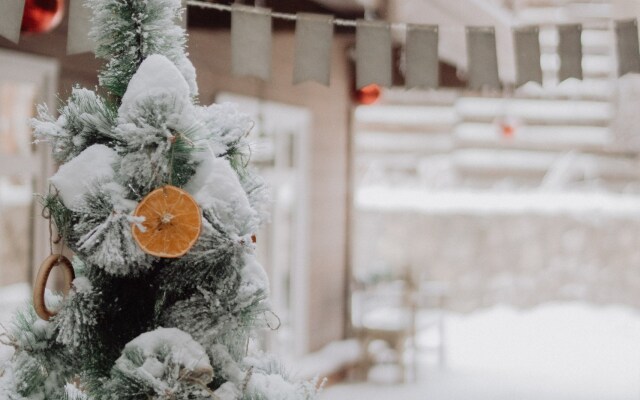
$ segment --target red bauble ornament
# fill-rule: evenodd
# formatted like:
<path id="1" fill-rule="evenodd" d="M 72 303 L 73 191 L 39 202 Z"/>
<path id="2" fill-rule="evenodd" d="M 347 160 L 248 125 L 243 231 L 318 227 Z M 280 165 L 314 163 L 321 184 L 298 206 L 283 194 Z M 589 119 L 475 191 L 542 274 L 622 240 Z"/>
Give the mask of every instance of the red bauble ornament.
<path id="1" fill-rule="evenodd" d="M 520 120 L 511 116 L 504 116 L 498 117 L 495 121 L 498 133 L 501 137 L 507 139 L 511 139 L 515 137 L 521 124 Z"/>
<path id="2" fill-rule="evenodd" d="M 512 138 L 515 134 L 516 129 L 514 125 L 506 123 L 502 123 L 500 127 L 501 129 L 502 136 L 506 138 Z"/>
<path id="3" fill-rule="evenodd" d="M 356 91 L 356 100 L 359 104 L 364 105 L 369 105 L 373 104 L 378 101 L 381 95 L 381 87 L 375 84 L 370 84 Z"/>
<path id="4" fill-rule="evenodd" d="M 64 12 L 64 0 L 26 0 L 21 27 L 21 32 L 32 33 L 43 33 L 48 32 L 58 26 L 62 19 Z"/>

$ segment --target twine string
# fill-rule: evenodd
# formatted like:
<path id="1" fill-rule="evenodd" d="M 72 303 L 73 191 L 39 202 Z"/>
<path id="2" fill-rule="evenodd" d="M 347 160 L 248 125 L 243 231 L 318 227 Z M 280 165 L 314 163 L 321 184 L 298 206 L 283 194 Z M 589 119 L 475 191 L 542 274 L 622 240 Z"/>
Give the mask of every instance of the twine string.
<path id="1" fill-rule="evenodd" d="M 223 12 L 233 12 L 235 6 L 200 0 L 188 0 L 186 5 L 197 7 L 204 9 L 211 9 Z M 359 20 L 339 18 L 333 18 L 331 22 L 334 26 L 341 27 L 354 28 L 358 27 L 358 23 L 366 23 L 385 22 L 371 19 L 370 14 Z M 466 26 L 462 24 L 443 27 L 434 24 L 425 24 L 432 27 L 437 31 L 442 31 L 450 33 L 464 33 L 466 30 Z M 272 11 L 268 13 L 275 19 L 293 22 L 297 21 L 299 18 L 297 14 Z M 401 22 L 390 22 L 389 27 L 393 30 L 403 31 L 413 24 Z M 424 24 L 415 24 L 418 25 L 426 25 Z"/>
<path id="2" fill-rule="evenodd" d="M 54 256 L 54 247 L 59 244 L 58 263 L 63 256 L 63 253 L 66 246 L 66 241 L 65 236 L 63 232 L 58 232 L 54 236 L 53 218 L 50 207 L 51 206 L 45 205 L 41 212 L 41 216 L 48 221 L 49 245 L 49 254 Z M 56 190 L 55 196 L 58 196 L 58 192 Z"/>
<path id="3" fill-rule="evenodd" d="M 221 4 L 197 0 L 188 0 L 187 3 L 190 6 L 194 6 L 199 7 L 205 9 L 212 9 L 225 12 L 232 12 L 234 8 L 232 5 Z M 269 14 L 275 19 L 290 21 L 296 21 L 298 18 L 296 14 L 277 12 L 272 12 Z M 336 18 L 332 21 L 334 25 L 338 26 L 351 27 L 356 27 L 356 21 L 352 20 Z"/>
<path id="4" fill-rule="evenodd" d="M 281 326 L 282 324 L 281 320 L 277 314 L 271 310 L 267 310 L 266 313 L 270 313 L 273 317 L 275 317 L 277 321 L 277 325 L 276 326 L 272 326 L 271 321 L 270 322 L 268 318 L 267 320 L 267 326 L 270 330 L 274 331 L 278 330 Z"/>

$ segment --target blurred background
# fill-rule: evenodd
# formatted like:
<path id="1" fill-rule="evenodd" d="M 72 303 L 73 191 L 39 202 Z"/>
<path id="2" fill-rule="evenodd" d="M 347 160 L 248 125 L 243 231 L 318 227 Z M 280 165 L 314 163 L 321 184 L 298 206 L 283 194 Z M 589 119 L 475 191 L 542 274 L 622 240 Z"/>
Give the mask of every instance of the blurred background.
<path id="1" fill-rule="evenodd" d="M 252 158 L 273 189 L 272 221 L 258 236 L 258 253 L 271 278 L 273 307 L 283 326 L 258 338 L 259 345 L 284 357 L 291 371 L 302 378 L 329 377 L 322 399 L 599 399 L 640 399 L 640 74 L 618 75 L 613 21 L 640 17 L 640 2 L 633 0 L 259 0 L 255 3 L 283 12 L 318 12 L 354 19 L 366 16 L 389 21 L 440 25 L 440 87 L 432 91 L 405 90 L 402 45 L 399 34 L 394 63 L 394 87 L 355 89 L 354 29 L 338 27 L 333 42 L 331 86 L 308 83 L 292 86 L 294 25 L 286 21 L 274 21 L 273 70 L 270 81 L 231 76 L 230 15 L 189 7 L 188 20 L 190 56 L 197 70 L 201 103 L 232 102 L 254 119 Z M 66 98 L 73 84 L 94 88 L 100 62 L 90 54 L 66 56 L 67 7 L 64 0 L 28 0 L 19 46 L 0 38 L 0 323 L 7 324 L 14 309 L 29 300 L 34 272 L 49 251 L 49 231 L 34 194 L 47 192 L 46 178 L 54 171 L 46 145 L 33 145 L 28 122 L 38 102 L 57 108 L 57 98 Z M 502 90 L 468 90 L 465 29 L 467 25 L 495 25 Z M 543 84 L 530 83 L 514 88 L 513 27 L 539 25 Z M 583 80 L 558 81 L 558 24 L 582 23 Z"/>

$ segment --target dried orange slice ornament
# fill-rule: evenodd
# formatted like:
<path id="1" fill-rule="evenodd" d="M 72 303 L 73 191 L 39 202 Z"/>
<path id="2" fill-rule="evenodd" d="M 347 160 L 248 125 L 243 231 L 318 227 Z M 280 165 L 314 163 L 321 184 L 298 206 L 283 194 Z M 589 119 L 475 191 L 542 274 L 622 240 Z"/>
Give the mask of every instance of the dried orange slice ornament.
<path id="1" fill-rule="evenodd" d="M 144 221 L 140 224 L 134 223 L 132 227 L 133 237 L 142 250 L 151 255 L 164 258 L 177 258 L 182 256 L 190 250 L 199 237 L 201 229 L 201 210 L 191 195 L 185 191 L 174 186 L 167 185 L 152 191 L 141 200 L 134 212 L 135 217 L 144 217 Z"/>

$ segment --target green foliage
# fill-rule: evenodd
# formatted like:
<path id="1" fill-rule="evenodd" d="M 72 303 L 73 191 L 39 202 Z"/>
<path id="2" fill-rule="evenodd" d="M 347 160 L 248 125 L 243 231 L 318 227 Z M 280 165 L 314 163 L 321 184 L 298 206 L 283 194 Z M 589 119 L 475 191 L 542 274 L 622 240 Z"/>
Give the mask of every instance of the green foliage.
<path id="1" fill-rule="evenodd" d="M 65 244 L 70 246 L 73 250 L 73 245 L 75 242 L 72 236 L 74 222 L 73 219 L 73 214 L 61 201 L 58 195 L 54 193 L 52 193 L 50 188 L 50 194 L 41 197 L 41 201 L 43 209 L 43 215 L 53 220 L 60 236 L 65 240 Z"/>
<path id="2" fill-rule="evenodd" d="M 31 398 L 41 397 L 45 400 L 57 400 L 63 395 L 64 379 L 76 362 L 55 339 L 55 327 L 50 323 L 39 320 L 34 311 L 32 306 L 29 307 L 19 311 L 15 318 L 9 335 L 16 350 L 12 367 L 13 379 L 14 386 L 7 391 L 11 394 L 12 399 L 22 400 L 21 396 Z"/>
<path id="3" fill-rule="evenodd" d="M 114 105 L 102 98 L 94 92 L 80 87 L 74 87 L 70 97 L 64 105 L 59 109 L 60 117 L 56 120 L 50 115 L 46 106 L 38 106 L 38 118 L 31 121 L 34 128 L 34 135 L 37 140 L 51 142 L 53 149 L 53 155 L 55 160 L 62 163 L 66 162 L 75 157 L 88 147 L 94 144 L 102 144 L 112 147 L 117 146 L 117 139 L 113 133 L 113 129 L 117 115 L 117 111 Z"/>
<path id="4" fill-rule="evenodd" d="M 172 144 L 168 162 L 170 170 L 170 175 L 168 182 L 175 186 L 179 187 L 184 186 L 195 173 L 196 164 L 193 160 L 192 155 L 194 151 L 193 143 L 188 138 L 188 133 L 184 134 L 178 134 L 176 137 L 176 141 Z"/>
<path id="5" fill-rule="evenodd" d="M 121 188 L 114 192 L 113 185 L 96 183 L 84 196 L 84 202 L 73 214 L 73 232 L 67 239 L 72 244 L 71 248 L 92 266 L 105 270 L 114 275 L 139 275 L 152 268 L 152 258 L 143 252 L 132 239 L 131 226 L 126 210 L 122 210 L 122 206 L 114 207 L 114 198 L 121 201 L 120 194 Z"/>
<path id="6" fill-rule="evenodd" d="M 182 186 L 189 180 L 195 171 L 196 163 L 193 159 L 193 154 L 196 149 L 191 138 L 195 127 L 191 126 L 179 132 L 174 115 L 180 114 L 187 105 L 169 96 L 147 97 L 138 102 L 136 109 L 128 112 L 126 123 L 119 124 L 115 131 L 123 144 L 118 150 L 124 155 L 118 170 L 123 185 L 130 190 L 129 195 L 137 200 L 154 188 L 169 184 L 176 186 Z"/>
<path id="7" fill-rule="evenodd" d="M 240 138 L 230 144 L 226 152 L 221 156 L 229 160 L 230 164 L 234 170 L 238 173 L 241 178 L 247 175 L 247 170 L 251 156 L 251 150 L 249 145 L 244 138 Z"/>
<path id="8" fill-rule="evenodd" d="M 118 102 L 125 92 L 129 81 L 143 60 L 148 56 L 154 54 L 161 54 L 166 56 L 180 67 L 184 64 L 185 56 L 184 52 L 186 40 L 183 29 L 173 23 L 180 15 L 180 2 L 173 0 L 156 0 L 152 1 L 138 0 L 119 0 L 115 1 L 95 0 L 86 0 L 94 11 L 93 26 L 91 35 L 97 43 L 96 56 L 109 60 L 100 74 L 100 82 Z M 190 70 L 184 75 L 191 75 Z"/>
<path id="9" fill-rule="evenodd" d="M 36 358 L 31 356 L 27 353 L 21 353 L 16 356 L 15 365 L 16 372 L 14 378 L 18 384 L 16 390 L 19 394 L 25 397 L 31 396 L 38 393 L 40 388 L 45 384 L 47 375 L 46 371 L 40 362 Z"/>
<path id="10" fill-rule="evenodd" d="M 95 268 L 87 275 L 94 287 L 101 287 L 101 296 L 108 305 L 101 309 L 101 313 L 97 314 L 96 326 L 99 327 L 99 339 L 94 342 L 91 356 L 94 366 L 100 368 L 103 374 L 107 374 L 110 370 L 113 363 L 119 356 L 125 344 L 140 334 L 153 328 L 152 321 L 155 290 L 149 282 L 153 272 L 149 272 L 139 277 L 120 277 L 111 275 L 100 269 Z"/>

